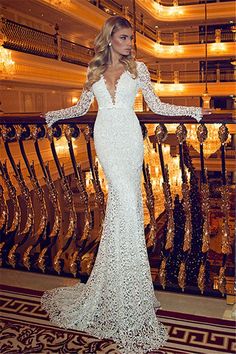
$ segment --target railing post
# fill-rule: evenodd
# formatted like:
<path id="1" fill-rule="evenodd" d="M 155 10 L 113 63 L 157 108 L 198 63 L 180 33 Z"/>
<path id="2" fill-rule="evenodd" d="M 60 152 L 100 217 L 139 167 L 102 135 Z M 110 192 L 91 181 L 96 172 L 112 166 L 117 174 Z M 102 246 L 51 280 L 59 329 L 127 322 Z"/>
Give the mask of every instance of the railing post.
<path id="1" fill-rule="evenodd" d="M 211 96 L 210 97 L 208 93 L 204 93 L 202 96 L 203 104 L 203 108 L 210 108 L 210 104 Z"/>
<path id="2" fill-rule="evenodd" d="M 57 54 L 57 58 L 60 62 L 61 61 L 62 53 L 62 46 L 61 44 L 62 40 L 61 36 L 59 32 L 59 27 L 57 23 L 55 26 L 55 30 L 56 32 L 54 36 L 55 36 L 55 40 L 57 48 L 56 49 Z"/>
<path id="3" fill-rule="evenodd" d="M 200 82 L 204 82 L 204 67 L 202 63 L 201 62 L 200 73 Z"/>
<path id="4" fill-rule="evenodd" d="M 215 29 L 215 41 L 216 43 L 220 43 L 221 41 L 221 29 Z"/>
<path id="5" fill-rule="evenodd" d="M 144 16 L 141 12 L 141 20 L 140 18 L 141 26 L 141 33 L 144 34 Z"/>
<path id="6" fill-rule="evenodd" d="M 157 68 L 156 72 L 157 78 L 157 83 L 160 84 L 161 82 L 161 71 Z"/>
<path id="7" fill-rule="evenodd" d="M 217 64 L 216 71 L 216 82 L 220 82 L 220 69 L 219 64 Z"/>
<path id="8" fill-rule="evenodd" d="M 174 84 L 178 84 L 179 82 L 179 71 L 174 71 Z"/>
<path id="9" fill-rule="evenodd" d="M 173 41 L 174 45 L 179 45 L 179 33 L 178 32 L 174 32 L 173 35 Z"/>
<path id="10" fill-rule="evenodd" d="M 161 42 L 161 31 L 157 29 L 159 28 L 156 28 L 156 29 L 156 41 L 159 45 Z"/>
<path id="11" fill-rule="evenodd" d="M 233 109 L 236 110 L 236 96 L 233 96 Z M 235 147 L 236 146 L 236 142 L 234 139 L 235 143 Z M 235 138 L 236 140 L 236 136 L 235 134 Z"/>
<path id="12" fill-rule="evenodd" d="M 129 7 L 124 5 L 122 8 L 122 10 L 123 14 L 126 19 L 129 19 L 129 17 L 128 13 Z"/>

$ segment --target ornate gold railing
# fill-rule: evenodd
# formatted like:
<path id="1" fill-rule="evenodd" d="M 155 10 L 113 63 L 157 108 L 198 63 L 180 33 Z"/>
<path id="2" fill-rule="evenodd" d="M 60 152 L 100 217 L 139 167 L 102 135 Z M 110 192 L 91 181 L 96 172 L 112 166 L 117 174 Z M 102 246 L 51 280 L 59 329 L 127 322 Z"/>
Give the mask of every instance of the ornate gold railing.
<path id="1" fill-rule="evenodd" d="M 62 38 L 58 31 L 53 35 L 35 29 L 3 18 L 3 22 L 2 31 L 5 37 L 4 46 L 6 48 L 18 51 L 67 62 L 83 66 L 87 66 L 94 53 L 93 49 L 81 45 Z M 150 69 L 152 79 L 161 83 L 192 83 L 205 82 L 205 69 L 201 68 L 200 70 L 170 71 L 154 70 Z M 213 68 L 208 67 L 208 82 L 231 82 L 235 81 L 235 71 L 232 64 L 219 61 Z M 167 44 L 173 44 L 173 33 L 158 33 L 158 42 L 162 44 L 164 37 Z M 185 42 L 186 37 L 186 33 L 179 33 L 179 40 L 180 44 Z M 192 33 L 193 36 L 197 34 Z"/>
<path id="2" fill-rule="evenodd" d="M 175 44 L 176 33 L 178 38 L 179 44 L 185 44 L 204 43 L 204 34 L 202 35 L 199 31 L 169 32 L 164 30 L 160 30 L 158 26 L 155 28 L 151 26 L 146 20 L 145 15 L 143 13 L 136 15 L 136 30 L 140 33 L 149 38 L 155 41 L 158 40 L 158 43 L 167 45 L 171 45 Z M 132 21 L 133 21 L 133 13 L 127 4 L 121 4 L 114 0 L 87 0 L 92 4 L 112 16 L 116 15 L 120 15 L 126 17 Z M 234 26 L 230 26 L 230 24 L 228 29 L 219 29 L 221 34 L 221 38 L 223 42 L 234 41 L 235 37 L 234 31 L 229 29 Z M 208 30 L 207 35 L 208 43 L 215 42 L 216 36 L 216 31 Z M 165 3 L 160 3 L 161 5 L 168 6 L 173 6 L 173 2 Z M 193 5 L 192 0 L 190 4 L 188 1 L 185 5 Z M 184 5 L 183 3 L 178 5 Z"/>
<path id="3" fill-rule="evenodd" d="M 94 55 L 93 49 L 84 46 L 67 40 L 61 37 L 58 26 L 55 26 L 55 34 L 50 34 L 2 17 L 2 26 L 1 30 L 6 39 L 4 43 L 4 47 L 15 50 L 42 56 L 66 61 L 83 65 L 83 63 L 87 63 Z M 163 45 L 186 44 L 195 44 L 204 43 L 205 35 L 199 31 L 177 32 L 169 32 L 151 27 L 144 23 L 143 16 L 139 19 L 137 19 L 137 31 L 156 42 Z M 208 43 L 213 43 L 219 40 L 223 43 L 226 42 L 235 42 L 235 31 L 228 29 L 220 29 L 220 28 L 213 31 L 208 30 L 207 37 Z M 123 10 L 121 9 L 121 15 Z"/>
<path id="4" fill-rule="evenodd" d="M 145 213 L 145 234 L 155 286 L 169 289 L 214 294 L 233 294 L 232 284 L 234 263 L 232 255 L 234 210 L 233 201 L 235 194 L 233 137 L 235 133 L 235 123 L 229 114 L 215 114 L 206 118 L 199 124 L 187 117 L 165 117 L 146 112 L 137 114 L 143 131 L 145 150 L 143 169 L 143 194 Z M 59 122 L 52 128 L 47 128 L 43 118 L 37 115 L 12 115 L 8 114 L 0 116 L 0 236 L 0 260 L 3 267 L 11 267 L 31 271 L 69 275 L 76 277 L 88 277 L 93 266 L 99 244 L 106 205 L 107 194 L 101 169 L 96 160 L 93 142 L 93 129 L 96 113 L 92 112 L 82 117 Z M 211 133 L 213 125 L 219 135 L 215 138 L 216 149 L 211 158 L 205 155 L 210 143 L 207 136 Z M 170 160 L 177 155 L 179 163 L 173 170 L 166 154 L 166 145 L 170 146 Z M 189 130 L 196 126 L 196 137 L 193 143 L 188 136 Z"/>
<path id="5" fill-rule="evenodd" d="M 58 31 L 53 35 L 31 28 L 3 18 L 3 22 L 2 31 L 5 37 L 4 47 L 18 51 L 63 61 L 84 66 L 87 66 L 93 55 L 93 49 L 74 43 L 62 38 Z M 186 71 L 167 71 L 159 70 L 157 66 L 156 68 L 150 68 L 151 78 L 159 83 L 197 83 L 206 81 L 205 77 L 206 73 L 204 67 L 198 70 Z M 232 64 L 219 61 L 213 68 L 208 67 L 207 74 L 207 78 L 208 82 L 235 82 L 235 71 Z M 158 42 L 162 43 L 160 32 L 158 35 Z M 161 33 L 166 38 L 168 38 L 168 33 Z M 181 33 L 179 33 L 179 39 L 181 39 Z"/>
<path id="6" fill-rule="evenodd" d="M 5 18 L 2 18 L 2 26 L 1 30 L 4 36 L 4 47 L 10 49 L 31 54 L 74 63 L 74 64 L 87 65 L 88 61 L 92 58 L 94 51 L 90 48 L 84 46 L 67 40 L 62 38 L 61 37 L 58 31 L 58 27 L 56 26 L 56 31 L 54 35 L 33 28 L 25 25 L 23 25 Z"/>

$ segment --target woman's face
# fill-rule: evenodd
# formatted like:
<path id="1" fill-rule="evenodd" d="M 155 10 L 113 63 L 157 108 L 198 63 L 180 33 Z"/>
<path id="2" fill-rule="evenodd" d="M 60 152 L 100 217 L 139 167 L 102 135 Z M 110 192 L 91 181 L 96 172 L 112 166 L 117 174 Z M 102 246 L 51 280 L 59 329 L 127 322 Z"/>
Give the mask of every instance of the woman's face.
<path id="1" fill-rule="evenodd" d="M 130 28 L 122 28 L 120 29 L 112 35 L 111 39 L 112 49 L 115 52 L 121 55 L 128 55 L 131 53 L 133 36 L 132 33 L 132 29 Z"/>

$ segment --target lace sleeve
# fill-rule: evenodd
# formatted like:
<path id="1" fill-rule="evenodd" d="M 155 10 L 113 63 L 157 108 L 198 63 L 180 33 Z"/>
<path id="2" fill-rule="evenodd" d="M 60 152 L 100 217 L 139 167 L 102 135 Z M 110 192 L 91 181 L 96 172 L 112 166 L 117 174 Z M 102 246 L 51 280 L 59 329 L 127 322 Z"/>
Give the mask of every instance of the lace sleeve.
<path id="1" fill-rule="evenodd" d="M 180 106 L 161 102 L 161 101 L 154 91 L 151 83 L 150 74 L 146 66 L 143 62 L 137 62 L 138 79 L 139 85 L 142 91 L 145 101 L 150 109 L 157 114 L 171 116 L 191 116 L 199 122 L 202 118 L 202 108 L 200 107 Z"/>
<path id="2" fill-rule="evenodd" d="M 67 108 L 54 111 L 49 111 L 45 114 L 45 118 L 46 122 L 49 127 L 53 125 L 56 121 L 60 120 L 65 119 L 82 116 L 83 115 L 87 113 L 92 102 L 94 97 L 92 90 L 83 90 L 80 98 L 77 104 L 73 106 Z"/>

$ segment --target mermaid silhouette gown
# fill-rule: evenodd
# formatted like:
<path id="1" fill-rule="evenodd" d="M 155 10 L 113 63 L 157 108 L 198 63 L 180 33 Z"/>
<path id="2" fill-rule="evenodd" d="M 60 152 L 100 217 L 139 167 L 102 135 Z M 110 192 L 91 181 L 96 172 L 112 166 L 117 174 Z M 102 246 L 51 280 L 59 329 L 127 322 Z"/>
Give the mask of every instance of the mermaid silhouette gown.
<path id="1" fill-rule="evenodd" d="M 178 106 L 162 103 L 153 91 L 148 70 L 145 64 L 141 62 L 137 62 L 138 77 L 134 79 L 129 71 L 124 71 L 116 83 L 114 98 L 110 93 L 103 75 L 92 86 L 91 90 L 83 91 L 80 100 L 75 106 L 56 111 L 49 111 L 46 115 L 46 123 L 50 126 L 58 120 L 80 116 L 86 114 L 95 95 L 99 108 L 94 127 L 94 142 L 97 155 L 105 174 L 108 185 L 108 197 L 102 235 L 95 263 L 90 276 L 86 284 L 79 283 L 71 287 L 62 287 L 46 291 L 42 297 L 42 306 L 49 314 L 51 321 L 61 327 L 84 331 L 96 337 L 113 339 L 118 345 L 119 352 L 127 354 L 142 353 L 157 349 L 167 341 L 168 335 L 166 329 L 156 316 L 155 311 L 160 305 L 154 293 L 144 234 L 142 197 L 141 192 L 141 178 L 143 158 L 143 138 L 139 122 L 133 108 L 135 97 L 140 87 L 146 102 L 152 111 L 159 114 L 172 116 L 181 115 L 191 116 L 199 121 L 202 116 L 200 107 L 192 107 Z"/>

